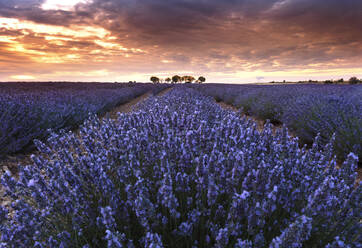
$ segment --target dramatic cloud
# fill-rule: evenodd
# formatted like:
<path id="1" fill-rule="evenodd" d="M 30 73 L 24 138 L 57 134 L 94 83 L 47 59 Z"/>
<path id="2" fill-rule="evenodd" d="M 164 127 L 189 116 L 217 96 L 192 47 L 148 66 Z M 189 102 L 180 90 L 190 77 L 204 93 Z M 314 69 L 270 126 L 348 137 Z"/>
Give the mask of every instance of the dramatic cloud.
<path id="1" fill-rule="evenodd" d="M 182 74 L 205 75 L 210 81 L 229 82 L 243 82 L 261 80 L 303 79 L 348 77 L 354 75 L 362 78 L 362 1 L 356 0 L 170 0 L 61 0 L 0 0 L 0 80 L 28 79 L 41 80 L 100 80 L 104 81 L 131 80 L 147 81 L 150 75 L 167 76 L 176 73 Z"/>

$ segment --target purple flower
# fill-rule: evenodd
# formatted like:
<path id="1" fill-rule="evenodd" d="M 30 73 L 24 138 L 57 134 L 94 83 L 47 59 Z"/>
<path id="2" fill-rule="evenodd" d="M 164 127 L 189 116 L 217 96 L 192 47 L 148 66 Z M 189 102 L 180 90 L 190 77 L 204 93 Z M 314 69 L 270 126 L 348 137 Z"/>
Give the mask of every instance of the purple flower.
<path id="1" fill-rule="evenodd" d="M 40 155 L 33 155 L 33 165 L 19 167 L 19 174 L 16 179 L 9 172 L 2 175 L 1 180 L 4 196 L 11 200 L 11 204 L 0 208 L 0 245 L 7 247 L 96 247 L 182 247 L 186 246 L 249 247 L 300 247 L 307 246 L 326 247 L 350 246 L 356 248 L 360 232 L 360 208 L 362 184 L 355 185 L 357 157 L 351 153 L 341 168 L 337 168 L 331 144 L 324 145 L 319 135 L 311 148 L 299 147 L 299 140 L 291 137 L 286 126 L 273 133 L 270 123 L 266 123 L 263 131 L 259 132 L 254 122 L 231 111 L 224 110 L 215 104 L 214 100 L 193 89 L 175 86 L 173 90 L 162 96 L 151 97 L 139 104 L 135 112 L 119 114 L 116 119 L 102 119 L 92 116 L 85 121 L 77 134 L 65 131 L 50 135 L 46 143 L 36 142 L 40 151 Z"/>

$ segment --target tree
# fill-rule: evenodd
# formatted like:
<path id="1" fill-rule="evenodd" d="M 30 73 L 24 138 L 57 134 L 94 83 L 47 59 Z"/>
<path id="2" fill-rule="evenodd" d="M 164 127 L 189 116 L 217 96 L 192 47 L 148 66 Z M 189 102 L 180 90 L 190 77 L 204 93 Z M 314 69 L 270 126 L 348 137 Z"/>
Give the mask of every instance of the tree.
<path id="1" fill-rule="evenodd" d="M 356 84 L 362 82 L 356 77 L 351 77 L 349 80 L 349 84 Z"/>
<path id="2" fill-rule="evenodd" d="M 170 81 L 171 83 L 171 78 L 167 77 L 165 80 L 165 82 L 169 83 Z"/>
<path id="3" fill-rule="evenodd" d="M 150 82 L 151 81 L 154 83 L 159 83 L 160 81 L 161 80 L 157 77 L 153 76 L 150 78 Z"/>
<path id="4" fill-rule="evenodd" d="M 202 76 L 200 76 L 197 81 L 200 83 L 204 83 L 206 80 L 206 78 Z"/>
<path id="5" fill-rule="evenodd" d="M 195 79 L 193 76 L 184 76 L 184 79 L 185 83 L 191 83 L 196 80 Z"/>
<path id="6" fill-rule="evenodd" d="M 176 83 L 181 81 L 181 77 L 177 75 L 176 75 L 172 77 L 172 82 L 175 83 Z"/>
<path id="7" fill-rule="evenodd" d="M 181 83 L 185 81 L 186 81 L 186 77 L 188 76 L 182 76 L 180 79 L 180 81 Z"/>

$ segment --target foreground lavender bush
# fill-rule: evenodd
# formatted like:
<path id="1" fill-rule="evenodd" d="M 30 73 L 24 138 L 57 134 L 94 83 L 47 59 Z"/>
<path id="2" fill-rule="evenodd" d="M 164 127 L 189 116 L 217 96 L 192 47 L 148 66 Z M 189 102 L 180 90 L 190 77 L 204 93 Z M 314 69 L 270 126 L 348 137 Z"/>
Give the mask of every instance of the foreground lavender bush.
<path id="1" fill-rule="evenodd" d="M 2 182 L 13 201 L 11 208 L 0 208 L 1 243 L 3 247 L 329 247 L 361 247 L 361 183 L 355 188 L 356 172 L 356 157 L 351 153 L 341 169 L 337 169 L 333 157 L 331 144 L 321 147 L 317 139 L 311 150 L 299 149 L 297 139 L 290 139 L 286 127 L 273 136 L 270 124 L 266 124 L 264 131 L 258 132 L 254 123 L 241 118 L 237 114 L 220 109 L 212 100 L 190 89 L 177 88 L 162 97 L 152 98 L 140 106 L 140 111 L 129 114 L 120 114 L 117 120 L 90 118 L 81 129 L 79 137 L 73 133 L 53 134 L 46 144 L 36 142 L 43 155 L 33 158 L 34 164 L 20 169 L 19 181 L 6 174 L 2 177 Z"/>

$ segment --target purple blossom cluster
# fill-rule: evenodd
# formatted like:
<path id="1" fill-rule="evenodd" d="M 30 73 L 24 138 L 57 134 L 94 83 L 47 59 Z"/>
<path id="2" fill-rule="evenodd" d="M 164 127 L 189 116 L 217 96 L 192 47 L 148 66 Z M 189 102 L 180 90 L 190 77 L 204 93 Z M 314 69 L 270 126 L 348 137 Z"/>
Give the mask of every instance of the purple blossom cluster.
<path id="1" fill-rule="evenodd" d="M 362 184 L 355 185 L 357 158 L 353 153 L 349 154 L 341 169 L 337 168 L 331 143 L 321 147 L 318 136 L 311 149 L 299 148 L 297 138 L 292 138 L 285 127 L 274 135 L 270 123 L 260 132 L 252 121 L 219 107 L 213 100 L 197 91 L 176 85 L 173 90 L 162 96 L 152 97 L 139 105 L 139 110 L 126 114 L 120 113 L 117 119 L 99 119 L 94 116 L 88 118 L 77 134 L 71 132 L 53 133 L 45 143 L 35 142 L 42 155 L 33 156 L 34 165 L 20 167 L 18 180 L 6 172 L 0 180 L 12 202 L 8 208 L 0 207 L 0 247 L 251 247 L 329 247 L 361 247 L 361 194 Z"/>
<path id="2" fill-rule="evenodd" d="M 269 119 L 273 123 L 279 124 L 281 123 L 286 124 L 289 129 L 300 138 L 301 143 L 308 144 L 312 144 L 315 137 L 320 133 L 321 139 L 323 144 L 327 144 L 335 133 L 334 146 L 334 151 L 339 160 L 344 160 L 350 152 L 355 153 L 362 162 L 362 85 L 335 85 L 299 84 L 297 85 L 202 85 L 194 86 L 203 92 L 214 97 L 217 100 L 223 101 L 242 109 L 244 113 L 265 120 Z"/>
<path id="3" fill-rule="evenodd" d="M 149 84 L 136 84 L 138 85 L 95 83 L 90 84 L 84 83 L 0 83 L 0 156 L 3 155 L 20 151 L 31 144 L 34 138 L 44 138 L 48 134 L 47 129 L 59 130 L 61 128 L 70 128 L 80 124 L 86 119 L 89 114 L 103 113 L 118 105 L 126 102 L 148 91 L 156 89 L 162 90 L 163 86 L 156 86 Z"/>

